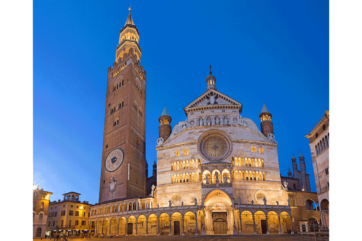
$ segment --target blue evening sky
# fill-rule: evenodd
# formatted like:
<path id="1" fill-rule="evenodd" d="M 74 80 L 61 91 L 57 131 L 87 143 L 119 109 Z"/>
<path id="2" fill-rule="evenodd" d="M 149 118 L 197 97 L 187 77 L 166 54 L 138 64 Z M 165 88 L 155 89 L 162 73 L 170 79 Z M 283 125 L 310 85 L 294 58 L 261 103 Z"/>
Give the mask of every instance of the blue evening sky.
<path id="1" fill-rule="evenodd" d="M 126 21 L 129 5 L 132 5 L 132 16 L 139 31 L 142 56 L 141 62 L 147 72 L 146 153 L 150 175 L 156 154 L 155 148 L 158 135 L 158 119 L 166 103 L 172 119 L 172 126 L 186 118 L 183 108 L 206 91 L 206 79 L 211 63 L 218 90 L 243 104 L 242 116 L 250 118 L 260 127 L 259 115 L 264 100 L 273 117 L 275 136 L 279 144 L 278 150 L 281 175 L 286 175 L 289 166 L 292 170 L 291 157 L 293 152 L 298 158 L 300 150 L 304 153 L 313 191 L 316 191 L 308 141 L 305 136 L 329 107 L 329 6 L 327 0 L 283 1 L 274 0 L 240 1 L 72 1 L 36 0 L 34 4 L 34 84 L 34 181 L 46 190 L 53 192 L 51 200 L 61 199 L 64 192 L 75 191 L 81 193 L 81 200 L 87 200 L 93 204 L 98 202 L 103 136 L 107 73 L 107 68 L 113 64 L 120 31 Z"/>

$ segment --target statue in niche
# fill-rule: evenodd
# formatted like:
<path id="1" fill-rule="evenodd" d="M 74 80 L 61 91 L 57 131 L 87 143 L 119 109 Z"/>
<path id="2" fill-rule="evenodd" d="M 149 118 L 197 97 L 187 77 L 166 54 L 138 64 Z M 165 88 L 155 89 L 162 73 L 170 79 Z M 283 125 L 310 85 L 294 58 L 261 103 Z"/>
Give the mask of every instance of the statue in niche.
<path id="1" fill-rule="evenodd" d="M 241 199 L 239 195 L 238 200 L 238 204 L 241 205 Z"/>
<path id="2" fill-rule="evenodd" d="M 226 117 L 225 116 L 224 124 L 226 125 L 230 124 L 228 122 L 228 118 Z"/>
<path id="3" fill-rule="evenodd" d="M 208 176 L 206 176 L 206 184 L 209 184 Z"/>
<path id="4" fill-rule="evenodd" d="M 216 117 L 216 125 L 220 125 L 220 121 L 219 117 Z"/>
<path id="5" fill-rule="evenodd" d="M 211 124 L 211 120 L 209 118 L 207 121 L 207 125 L 210 126 Z"/>
<path id="6" fill-rule="evenodd" d="M 220 183 L 219 182 L 219 178 L 218 175 L 219 177 L 218 173 L 215 173 L 216 180 L 216 184 Z"/>
<path id="7" fill-rule="evenodd" d="M 228 176 L 224 175 L 224 183 L 227 183 L 227 177 Z"/>
<path id="8" fill-rule="evenodd" d="M 200 118 L 200 126 L 203 126 L 203 119 Z"/>

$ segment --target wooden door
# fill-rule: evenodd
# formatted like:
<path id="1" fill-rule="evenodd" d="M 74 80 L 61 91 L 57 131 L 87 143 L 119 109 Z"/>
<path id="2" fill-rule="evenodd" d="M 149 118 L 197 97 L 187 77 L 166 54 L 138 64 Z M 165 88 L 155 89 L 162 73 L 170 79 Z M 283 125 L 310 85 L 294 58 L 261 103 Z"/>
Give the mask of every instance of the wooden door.
<path id="1" fill-rule="evenodd" d="M 262 234 L 266 234 L 267 232 L 266 220 L 261 220 Z"/>
<path id="2" fill-rule="evenodd" d="M 180 221 L 174 221 L 174 235 L 180 235 Z"/>
<path id="3" fill-rule="evenodd" d="M 218 221 L 213 223 L 214 227 L 214 234 L 227 234 L 227 222 L 225 221 Z"/>
<path id="4" fill-rule="evenodd" d="M 130 234 L 130 236 L 133 232 L 133 223 L 128 223 L 128 227 L 127 234 Z"/>

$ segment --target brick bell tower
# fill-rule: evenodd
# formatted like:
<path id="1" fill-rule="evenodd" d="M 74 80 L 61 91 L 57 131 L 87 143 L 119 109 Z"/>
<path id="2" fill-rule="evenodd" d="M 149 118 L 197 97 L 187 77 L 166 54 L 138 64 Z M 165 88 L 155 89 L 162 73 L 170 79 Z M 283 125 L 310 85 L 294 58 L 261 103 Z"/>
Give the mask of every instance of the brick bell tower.
<path id="1" fill-rule="evenodd" d="M 169 114 L 166 107 L 164 107 L 163 111 L 160 117 L 159 118 L 160 125 L 159 128 L 159 138 L 161 138 L 162 137 L 165 142 L 167 139 L 170 135 L 172 131 L 171 122 L 172 119 Z"/>
<path id="2" fill-rule="evenodd" d="M 260 124 L 261 128 L 261 132 L 266 136 L 270 133 L 274 135 L 273 124 L 271 120 L 272 119 L 272 115 L 271 114 L 268 110 L 265 104 L 264 104 L 262 108 L 261 112 L 259 115 L 261 122 Z"/>
<path id="3" fill-rule="evenodd" d="M 146 101 L 146 73 L 140 63 L 141 53 L 141 49 L 139 45 L 139 33 L 137 28 L 133 21 L 131 14 L 131 8 L 129 8 L 129 14 L 124 26 L 120 31 L 119 42 L 116 49 L 116 59 L 112 66 L 108 70 L 106 104 L 103 143 L 99 201 L 100 203 L 110 200 L 127 197 L 146 195 L 146 161 L 145 157 Z"/>

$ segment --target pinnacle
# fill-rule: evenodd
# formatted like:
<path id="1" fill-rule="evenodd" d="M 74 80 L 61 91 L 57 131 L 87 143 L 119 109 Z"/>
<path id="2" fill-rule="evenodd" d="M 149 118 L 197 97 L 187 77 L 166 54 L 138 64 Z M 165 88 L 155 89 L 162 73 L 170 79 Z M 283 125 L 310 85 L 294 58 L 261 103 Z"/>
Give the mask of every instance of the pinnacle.
<path id="1" fill-rule="evenodd" d="M 131 7 L 129 7 L 129 14 L 126 21 L 125 25 L 135 25 L 132 18 L 131 11 Z"/>
<path id="2" fill-rule="evenodd" d="M 264 102 L 261 112 L 262 113 L 270 113 L 267 108 Z"/>
<path id="3" fill-rule="evenodd" d="M 161 115 L 162 116 L 170 116 L 168 112 L 166 107 L 165 106 Z"/>

